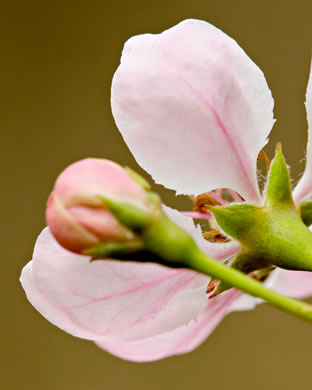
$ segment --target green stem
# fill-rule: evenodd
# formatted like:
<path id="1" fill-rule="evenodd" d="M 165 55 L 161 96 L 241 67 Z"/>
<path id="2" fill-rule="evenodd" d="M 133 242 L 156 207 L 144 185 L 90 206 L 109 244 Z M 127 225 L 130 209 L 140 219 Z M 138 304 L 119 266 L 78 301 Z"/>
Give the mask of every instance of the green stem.
<path id="1" fill-rule="evenodd" d="M 312 306 L 304 302 L 280 294 L 266 287 L 262 283 L 235 269 L 227 266 L 201 252 L 191 237 L 183 230 L 166 217 L 160 217 L 147 227 L 144 237 L 145 241 L 146 249 L 160 257 L 159 264 L 164 264 L 170 267 L 181 267 L 191 269 L 220 280 L 233 287 L 253 296 L 261 298 L 271 305 L 305 320 L 312 321 Z"/>
<path id="2" fill-rule="evenodd" d="M 140 238 L 143 249 L 134 254 L 133 250 L 129 252 L 129 248 L 118 245 L 113 247 L 105 246 L 104 251 L 106 256 L 111 256 L 118 259 L 132 260 L 136 256 L 141 254 L 142 259 L 145 259 L 175 268 L 186 268 L 194 270 L 220 280 L 233 287 L 253 296 L 258 297 L 268 302 L 269 304 L 303 319 L 310 321 L 312 320 L 312 306 L 304 302 L 287 297 L 267 288 L 261 283 L 251 278 L 247 275 L 231 267 L 229 267 L 208 256 L 201 252 L 190 235 L 171 221 L 161 210 L 156 208 L 152 216 L 145 212 L 131 205 L 114 201 L 107 199 L 103 199 L 106 205 L 119 221 L 131 229 L 135 229 Z M 100 255 L 104 253 L 100 251 Z"/>
<path id="3" fill-rule="evenodd" d="M 189 266 L 193 269 L 217 279 L 219 279 L 228 284 L 250 295 L 261 298 L 271 305 L 276 307 L 293 315 L 308 321 L 312 321 L 312 306 L 302 301 L 287 297 L 272 290 L 266 287 L 261 283 L 240 272 L 221 263 L 209 257 L 196 248 L 195 247 L 188 261 Z"/>

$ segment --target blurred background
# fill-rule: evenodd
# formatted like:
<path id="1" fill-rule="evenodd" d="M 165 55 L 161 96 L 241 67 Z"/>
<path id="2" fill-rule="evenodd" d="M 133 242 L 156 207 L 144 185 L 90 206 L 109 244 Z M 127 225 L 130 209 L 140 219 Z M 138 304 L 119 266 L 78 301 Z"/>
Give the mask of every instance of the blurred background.
<path id="1" fill-rule="evenodd" d="M 123 1 L 91 0 L 87 1 L 11 0 L 0 4 L 1 74 L 0 103 L 1 141 L 1 182 L 0 222 L 2 251 L 0 279 L 1 319 L 0 389 L 88 390 L 199 389 L 310 389 L 312 326 L 264 305 L 251 312 L 230 314 L 202 346 L 191 353 L 152 363 L 138 364 L 120 360 L 99 349 L 91 342 L 74 338 L 50 324 L 29 304 L 18 281 L 22 267 L 30 260 L 37 235 L 45 225 L 44 214 L 46 200 L 58 173 L 73 161 L 91 156 L 112 159 L 142 172 L 128 150 L 115 126 L 110 109 L 110 85 L 113 74 L 118 65 L 123 44 L 132 35 L 148 32 L 158 33 L 186 18 L 197 18 L 209 21 L 237 40 L 249 55 L 264 71 L 276 102 L 275 115 L 278 119 L 272 133 L 270 146 L 266 150 L 271 158 L 276 141 L 282 141 L 287 161 L 292 167 L 293 177 L 297 180 L 304 167 L 303 161 L 306 142 L 305 90 L 310 68 L 312 40 L 312 1 L 262 0 L 193 0 Z M 177 208 L 185 208 L 185 200 L 175 197 L 174 193 L 155 185 L 166 203 Z"/>

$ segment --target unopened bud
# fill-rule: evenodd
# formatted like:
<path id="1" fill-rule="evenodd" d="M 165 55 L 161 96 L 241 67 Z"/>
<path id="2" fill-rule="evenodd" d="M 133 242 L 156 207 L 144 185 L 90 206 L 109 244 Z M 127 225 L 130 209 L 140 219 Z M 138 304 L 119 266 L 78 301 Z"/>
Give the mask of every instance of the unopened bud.
<path id="1" fill-rule="evenodd" d="M 130 205 L 148 215 L 151 211 L 151 203 L 145 188 L 124 169 L 115 163 L 107 160 L 90 158 L 73 163 L 65 169 L 57 178 L 54 189 L 49 198 L 46 213 L 47 222 L 52 233 L 56 239 L 64 248 L 77 253 L 84 253 L 89 249 L 98 247 L 108 243 L 122 244 L 138 240 L 135 233 L 113 215 L 109 209 L 107 201 Z"/>

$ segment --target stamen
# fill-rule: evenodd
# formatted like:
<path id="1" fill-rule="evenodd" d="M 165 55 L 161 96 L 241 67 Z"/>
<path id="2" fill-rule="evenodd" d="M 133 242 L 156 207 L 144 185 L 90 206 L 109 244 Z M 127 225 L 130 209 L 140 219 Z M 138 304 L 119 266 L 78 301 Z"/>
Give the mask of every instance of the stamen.
<path id="1" fill-rule="evenodd" d="M 202 233 L 202 234 L 204 238 L 207 237 L 213 237 L 217 235 L 218 234 L 220 234 L 219 230 L 213 230 L 211 231 L 210 231 Z"/>
<path id="2" fill-rule="evenodd" d="M 223 235 L 220 231 L 216 229 L 217 230 L 213 230 L 206 232 L 202 233 L 203 237 L 206 238 L 211 238 L 215 243 L 218 242 L 228 242 L 229 240 L 227 237 L 223 236 Z"/>
<path id="3" fill-rule="evenodd" d="M 217 201 L 219 205 L 224 205 L 229 203 L 225 200 L 215 192 L 211 191 L 207 193 L 208 195 L 209 196 L 213 198 L 216 203 Z"/>
<path id="4" fill-rule="evenodd" d="M 193 198 L 194 204 L 194 211 L 206 213 L 209 211 L 205 206 L 217 206 L 226 204 L 227 202 L 222 199 L 221 197 L 216 194 L 212 192 L 208 192 L 202 194 L 198 196 Z"/>
<path id="5" fill-rule="evenodd" d="M 263 151 L 265 150 L 261 150 L 258 155 L 257 161 L 258 159 L 259 161 L 262 156 L 265 159 L 267 172 L 268 173 L 270 169 L 270 161 L 266 153 L 266 152 Z"/>
<path id="6" fill-rule="evenodd" d="M 216 287 L 216 285 L 217 285 L 219 281 L 216 279 L 212 279 L 209 283 L 207 287 L 206 292 L 208 294 L 212 292 Z"/>
<path id="7" fill-rule="evenodd" d="M 231 189 L 228 188 L 226 189 L 227 191 L 235 202 L 240 202 L 244 201 L 244 198 L 243 198 L 235 191 Z"/>

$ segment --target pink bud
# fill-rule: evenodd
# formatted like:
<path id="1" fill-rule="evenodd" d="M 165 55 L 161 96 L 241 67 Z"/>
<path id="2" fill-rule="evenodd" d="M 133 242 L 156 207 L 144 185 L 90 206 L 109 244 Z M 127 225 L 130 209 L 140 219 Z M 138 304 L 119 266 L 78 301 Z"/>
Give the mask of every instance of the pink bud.
<path id="1" fill-rule="evenodd" d="M 122 167 L 111 161 L 102 159 L 89 158 L 74 163 L 65 169 L 57 179 L 53 191 L 49 197 L 46 212 L 47 222 L 52 233 L 58 242 L 65 248 L 73 252 L 80 253 L 84 250 L 108 241 L 123 242 L 133 238 L 133 233 L 119 223 L 116 219 L 105 207 L 101 197 L 112 199 L 122 202 L 126 202 L 135 206 L 146 209 L 148 206 L 146 192 Z"/>

